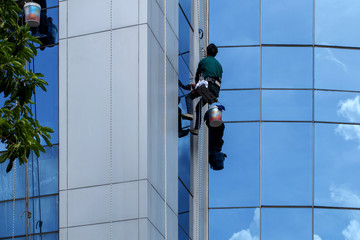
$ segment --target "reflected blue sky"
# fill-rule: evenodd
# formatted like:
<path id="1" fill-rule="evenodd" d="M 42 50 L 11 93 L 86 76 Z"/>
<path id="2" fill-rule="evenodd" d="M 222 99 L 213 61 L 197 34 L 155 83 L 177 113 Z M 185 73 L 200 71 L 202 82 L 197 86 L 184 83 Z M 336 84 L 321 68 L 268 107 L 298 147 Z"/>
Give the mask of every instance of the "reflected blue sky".
<path id="1" fill-rule="evenodd" d="M 263 43 L 270 44 L 268 43 L 287 44 L 312 44 L 313 6 L 313 0 L 262 0 L 262 24 L 263 29 L 262 36 Z"/>
<path id="2" fill-rule="evenodd" d="M 210 13 L 209 17 L 210 31 L 209 35 L 210 41 L 220 46 L 255 44 L 260 44 L 260 0 L 228 0 L 224 1 L 216 0 L 212 0 L 210 3 Z"/>
<path id="3" fill-rule="evenodd" d="M 315 43 L 318 44 L 332 45 L 349 46 L 360 46 L 360 32 L 355 30 L 358 28 L 358 23 L 360 19 L 360 1 L 356 0 L 315 0 Z"/>

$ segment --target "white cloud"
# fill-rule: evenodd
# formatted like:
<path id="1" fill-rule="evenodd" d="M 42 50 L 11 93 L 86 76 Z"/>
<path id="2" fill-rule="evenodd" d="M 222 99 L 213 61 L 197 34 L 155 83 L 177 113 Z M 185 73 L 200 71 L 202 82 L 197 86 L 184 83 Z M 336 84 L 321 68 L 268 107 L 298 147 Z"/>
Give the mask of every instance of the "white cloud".
<path id="1" fill-rule="evenodd" d="M 316 57 L 319 59 L 323 59 L 333 63 L 338 66 L 345 72 L 349 71 L 348 70 L 347 66 L 341 61 L 337 58 L 335 57 L 331 49 L 327 49 L 326 48 L 325 53 L 318 53 Z"/>
<path id="2" fill-rule="evenodd" d="M 347 119 L 348 121 L 353 122 L 360 122 L 360 97 L 356 95 L 356 97 L 352 99 L 350 98 L 345 100 L 341 100 L 338 105 L 339 105 L 339 108 L 337 112 L 339 116 L 341 116 Z M 358 125 L 349 125 L 339 124 L 335 130 L 336 133 L 344 137 L 345 140 L 355 140 L 359 141 L 359 149 L 360 147 L 360 126 Z"/>
<path id="3" fill-rule="evenodd" d="M 254 212 L 254 216 L 252 221 L 248 229 L 244 229 L 240 231 L 233 234 L 229 240 L 259 240 L 259 237 L 254 234 L 253 232 L 258 232 L 260 221 L 260 211 L 257 207 Z"/>
<path id="4" fill-rule="evenodd" d="M 228 240 L 257 240 L 260 238 L 256 236 L 252 236 L 251 232 L 250 234 L 250 229 L 245 229 L 247 230 L 242 230 L 239 232 L 233 234 L 232 237 Z"/>
<path id="5" fill-rule="evenodd" d="M 334 185 L 331 185 L 329 191 L 330 189 L 331 199 L 334 201 L 338 203 L 341 203 L 350 206 L 359 206 L 360 204 L 360 199 L 358 195 L 352 191 L 343 187 L 339 187 Z"/>
<path id="6" fill-rule="evenodd" d="M 342 231 L 343 236 L 344 234 L 345 240 L 359 240 L 360 238 L 360 226 L 359 222 L 355 220 L 351 220 L 349 226 L 348 224 L 347 228 Z"/>
<path id="7" fill-rule="evenodd" d="M 314 235 L 314 240 L 322 240 L 321 237 L 315 234 Z"/>
<path id="8" fill-rule="evenodd" d="M 345 100 L 341 100 L 339 103 L 340 109 L 338 110 L 338 114 L 341 116 L 345 117 L 347 119 L 351 122 L 359 122 L 360 120 L 360 97 L 358 96 L 354 97 L 356 98 L 349 98 Z"/>

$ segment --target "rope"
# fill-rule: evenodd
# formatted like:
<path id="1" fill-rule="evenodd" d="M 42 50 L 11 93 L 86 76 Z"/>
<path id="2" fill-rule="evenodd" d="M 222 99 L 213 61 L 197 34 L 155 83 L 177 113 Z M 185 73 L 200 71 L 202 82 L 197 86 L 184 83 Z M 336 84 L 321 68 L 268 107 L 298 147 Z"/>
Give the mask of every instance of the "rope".
<path id="1" fill-rule="evenodd" d="M 13 218 L 12 235 L 12 239 L 14 239 L 15 227 L 15 207 L 16 191 L 16 170 L 17 162 L 15 159 L 14 164 L 14 184 L 13 201 Z"/>
<path id="2" fill-rule="evenodd" d="M 113 4 L 112 0 L 110 0 L 110 240 L 112 240 L 113 228 L 113 148 L 113 134 L 112 130 L 113 122 L 113 112 L 112 114 L 113 108 L 113 88 L 112 90 L 113 84 L 113 71 L 112 73 L 113 64 L 113 16 L 112 14 Z"/>
<path id="3" fill-rule="evenodd" d="M 164 211 L 165 225 L 165 240 L 167 240 L 167 115 L 167 78 L 166 74 L 167 68 L 167 35 L 167 11 L 166 0 L 164 0 L 164 154 L 165 168 L 164 172 L 165 184 L 164 208 L 165 212 Z"/>

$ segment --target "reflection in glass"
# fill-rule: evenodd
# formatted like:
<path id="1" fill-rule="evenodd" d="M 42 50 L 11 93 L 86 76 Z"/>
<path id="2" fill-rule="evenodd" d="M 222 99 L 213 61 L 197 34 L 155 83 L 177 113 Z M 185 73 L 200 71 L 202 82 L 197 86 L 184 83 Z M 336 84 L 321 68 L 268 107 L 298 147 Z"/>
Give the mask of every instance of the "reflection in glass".
<path id="1" fill-rule="evenodd" d="M 260 215 L 260 209 L 249 208 L 251 209 L 209 209 L 209 240 L 230 239 L 259 239 Z"/>
<path id="2" fill-rule="evenodd" d="M 261 214 L 261 234 L 262 240 L 302 240 L 312 240 L 312 212 L 311 208 L 307 209 L 308 208 L 263 208 Z"/>
<path id="3" fill-rule="evenodd" d="M 358 231 L 360 224 L 360 211 L 353 210 L 321 209 L 315 209 L 314 214 L 314 234 L 320 239 L 339 239 L 352 240 L 359 239 Z M 315 237 L 314 240 L 318 240 Z"/>
<path id="4" fill-rule="evenodd" d="M 225 1 L 211 1 L 210 8 L 210 41 L 220 46 L 238 45 L 259 44 L 260 34 L 260 0 L 227 0 Z"/>
<path id="5" fill-rule="evenodd" d="M 315 43 L 318 44 L 330 45 L 351 46 L 360 46 L 360 32 L 354 29 L 358 29 L 358 23 L 360 20 L 360 1 L 356 0 L 315 0 Z"/>
<path id="6" fill-rule="evenodd" d="M 312 48 L 298 47 L 262 47 L 262 88 L 312 88 L 312 56 L 313 52 Z"/>
<path id="7" fill-rule="evenodd" d="M 190 204 L 192 204 L 192 198 L 189 193 L 181 182 L 179 180 L 178 185 L 178 198 L 179 196 L 178 203 L 178 215 L 179 221 L 178 223 L 183 230 L 189 235 L 190 231 L 189 227 L 190 215 Z"/>
<path id="8" fill-rule="evenodd" d="M 360 51 L 356 50 L 343 49 L 323 48 L 315 48 L 315 88 L 322 89 L 352 90 L 360 90 L 360 70 L 359 66 L 360 62 Z"/>
<path id="9" fill-rule="evenodd" d="M 262 120 L 284 120 L 307 121 L 312 121 L 312 91 L 308 90 L 262 90 Z"/>
<path id="10" fill-rule="evenodd" d="M 360 126 L 331 124 L 316 124 L 315 127 L 315 205 L 326 206 L 360 207 L 360 187 L 358 183 L 355 179 L 358 179 L 360 166 L 360 162 L 359 158 L 360 152 Z"/>
<path id="11" fill-rule="evenodd" d="M 51 136 L 51 143 L 58 143 L 58 91 L 59 87 L 58 78 L 58 47 L 57 45 L 51 48 L 47 48 L 43 51 L 38 51 L 38 54 L 35 60 L 35 72 L 39 72 L 44 74 L 44 80 L 48 82 L 47 91 L 45 92 L 41 89 L 37 89 L 36 94 L 36 110 L 37 118 L 41 125 L 50 127 L 55 131 Z M 41 144 L 46 144 L 44 140 Z"/>
<path id="12" fill-rule="evenodd" d="M 315 91 L 315 121 L 345 122 L 350 123 L 360 123 L 360 94 L 356 93 L 343 92 L 323 91 Z"/>
<path id="13" fill-rule="evenodd" d="M 7 202 L 1 202 L 0 205 L 1 220 L 2 219 L 0 226 L 0 238 L 6 237 L 10 237 L 12 236 L 13 212 L 13 204 L 12 200 Z M 21 215 L 26 208 L 25 205 L 25 200 L 16 200 L 15 211 L 15 231 L 14 236 L 21 235 L 25 235 L 26 229 L 26 220 L 23 216 L 22 218 Z"/>
<path id="14" fill-rule="evenodd" d="M 224 138 L 224 142 L 223 152 L 227 154 L 228 158 L 227 157 L 224 163 L 225 167 L 220 171 L 209 170 L 209 195 L 210 207 L 228 207 L 251 206 L 259 206 L 259 123 L 228 123 L 225 125 Z"/>
<path id="15" fill-rule="evenodd" d="M 224 70 L 222 80 L 221 89 L 246 88 L 260 88 L 260 51 L 259 47 L 239 47 L 235 48 L 233 47 L 231 48 L 220 48 L 217 57 L 219 61 L 222 65 Z"/>
<path id="16" fill-rule="evenodd" d="M 263 123 L 262 128 L 261 169 L 262 204 L 269 205 L 311 205 L 312 201 L 312 123 Z"/>
<path id="17" fill-rule="evenodd" d="M 222 121 L 236 121 L 259 120 L 260 116 L 260 94 L 258 90 L 239 90 L 237 91 L 221 91 L 219 99 L 220 103 L 225 106 L 226 110 L 222 113 Z"/>
<path id="18" fill-rule="evenodd" d="M 192 22 L 191 15 L 191 2 L 192 4 L 191 0 L 179 0 L 179 3 L 186 16 L 190 23 Z M 181 12 L 181 11 L 180 9 L 179 12 L 179 16 Z"/>
<path id="19" fill-rule="evenodd" d="M 313 30 L 312 26 L 313 12 L 313 0 L 262 0 L 262 27 L 263 31 L 262 36 L 263 43 L 267 44 L 271 43 L 280 44 L 278 43 L 289 44 L 312 44 L 312 34 Z"/>

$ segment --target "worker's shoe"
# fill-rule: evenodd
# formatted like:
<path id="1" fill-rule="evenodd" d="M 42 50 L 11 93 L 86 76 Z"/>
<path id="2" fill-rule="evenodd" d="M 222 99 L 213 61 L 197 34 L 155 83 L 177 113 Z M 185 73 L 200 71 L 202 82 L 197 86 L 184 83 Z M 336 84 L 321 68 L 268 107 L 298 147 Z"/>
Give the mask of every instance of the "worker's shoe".
<path id="1" fill-rule="evenodd" d="M 188 113 L 184 114 L 181 114 L 182 119 L 188 120 L 192 121 L 193 119 L 193 114 L 189 114 Z"/>
<path id="2" fill-rule="evenodd" d="M 199 133 L 199 129 L 190 129 L 191 134 L 196 135 L 200 134 Z"/>
<path id="3" fill-rule="evenodd" d="M 179 138 L 186 137 L 184 136 L 188 135 L 189 131 L 189 129 L 184 130 L 183 128 L 180 132 L 179 130 Z"/>

